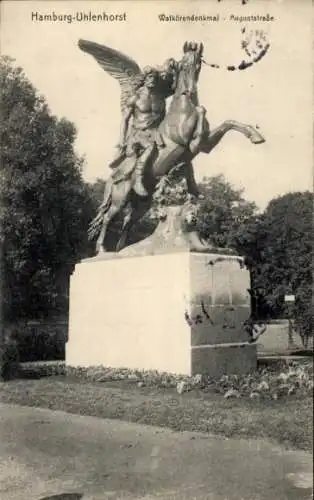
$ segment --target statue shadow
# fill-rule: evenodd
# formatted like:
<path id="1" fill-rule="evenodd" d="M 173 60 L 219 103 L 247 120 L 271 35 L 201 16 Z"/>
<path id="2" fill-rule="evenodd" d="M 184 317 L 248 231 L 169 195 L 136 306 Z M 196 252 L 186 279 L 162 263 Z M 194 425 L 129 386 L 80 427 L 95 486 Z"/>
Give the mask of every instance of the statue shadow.
<path id="1" fill-rule="evenodd" d="M 50 496 L 46 496 L 39 499 L 40 500 L 80 500 L 82 499 L 84 495 L 81 493 L 61 493 L 63 494 L 59 494 Z"/>

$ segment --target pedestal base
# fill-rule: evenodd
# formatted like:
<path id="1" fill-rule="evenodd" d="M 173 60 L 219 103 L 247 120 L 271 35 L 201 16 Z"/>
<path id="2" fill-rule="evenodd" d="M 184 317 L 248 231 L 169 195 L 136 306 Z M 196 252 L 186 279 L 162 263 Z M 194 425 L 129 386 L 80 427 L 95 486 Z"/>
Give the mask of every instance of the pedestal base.
<path id="1" fill-rule="evenodd" d="M 182 251 L 178 253 L 107 260 L 93 259 L 78 264 L 71 278 L 69 336 L 66 351 L 66 363 L 71 366 L 93 366 L 100 365 L 116 368 L 129 368 L 192 375 L 196 373 L 206 373 L 214 377 L 234 373 L 246 373 L 256 368 L 256 347 L 248 344 L 248 337 L 243 324 L 250 315 L 250 301 L 248 291 L 250 284 L 248 271 L 239 265 L 239 258 Z"/>
<path id="2" fill-rule="evenodd" d="M 224 346 L 208 346 L 192 347 L 192 368 L 191 373 L 194 374 L 198 373 L 205 374 L 213 378 L 219 378 L 223 375 L 230 374 L 234 374 L 239 375 L 252 372 L 256 369 L 257 362 L 256 345 L 254 344 L 238 344 L 227 344 Z"/>

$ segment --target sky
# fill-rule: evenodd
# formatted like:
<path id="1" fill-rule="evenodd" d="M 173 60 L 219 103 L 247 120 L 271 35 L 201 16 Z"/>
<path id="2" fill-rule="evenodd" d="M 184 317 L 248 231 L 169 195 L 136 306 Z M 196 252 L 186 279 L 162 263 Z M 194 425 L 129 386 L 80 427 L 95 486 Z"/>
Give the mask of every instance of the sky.
<path id="1" fill-rule="evenodd" d="M 211 128 L 215 127 L 228 118 L 258 126 L 267 141 L 262 145 L 254 145 L 237 132 L 230 132 L 210 155 L 199 155 L 194 161 L 196 179 L 221 174 L 237 188 L 243 188 L 247 199 L 255 201 L 262 210 L 272 198 L 293 191 L 312 190 L 312 153 L 313 149 L 312 120 L 312 10 L 311 0 L 251 0 L 243 6 L 240 0 L 166 1 L 52 1 L 3 1 L 1 3 L 1 53 L 11 56 L 24 70 L 30 81 L 46 99 L 53 114 L 66 117 L 76 125 L 78 132 L 75 146 L 78 153 L 85 156 L 84 178 L 89 181 L 107 177 L 110 172 L 108 165 L 114 154 L 119 135 L 120 115 L 120 90 L 118 82 L 101 69 L 92 57 L 80 51 L 76 43 L 82 38 L 115 48 L 135 59 L 140 66 L 162 64 L 167 57 L 181 58 L 184 40 L 202 41 L 205 45 L 204 58 L 209 62 L 224 65 L 239 63 L 242 59 L 241 44 L 241 28 L 264 30 L 271 47 L 264 58 L 245 71 L 232 72 L 212 69 L 204 64 L 199 81 L 199 103 L 205 107 Z M 74 15 L 82 12 L 96 14 L 125 14 L 126 21 L 38 21 L 40 15 Z M 160 22 L 159 15 L 163 13 L 168 14 L 220 16 L 220 22 Z M 241 22 L 230 20 L 230 16 L 266 15 L 267 13 L 276 19 L 268 22 Z"/>

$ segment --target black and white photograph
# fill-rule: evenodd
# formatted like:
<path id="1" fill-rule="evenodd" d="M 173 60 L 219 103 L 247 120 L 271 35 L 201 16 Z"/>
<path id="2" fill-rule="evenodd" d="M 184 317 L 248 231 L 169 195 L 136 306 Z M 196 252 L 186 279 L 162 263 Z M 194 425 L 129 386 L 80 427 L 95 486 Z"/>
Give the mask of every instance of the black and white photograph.
<path id="1" fill-rule="evenodd" d="M 7 500 L 311 500 L 313 493 L 313 9 L 312 0 L 3 0 L 0 5 L 1 22 L 0 43 L 0 156 L 1 178 L 0 229 L 1 252 L 0 419 L 0 499 Z"/>

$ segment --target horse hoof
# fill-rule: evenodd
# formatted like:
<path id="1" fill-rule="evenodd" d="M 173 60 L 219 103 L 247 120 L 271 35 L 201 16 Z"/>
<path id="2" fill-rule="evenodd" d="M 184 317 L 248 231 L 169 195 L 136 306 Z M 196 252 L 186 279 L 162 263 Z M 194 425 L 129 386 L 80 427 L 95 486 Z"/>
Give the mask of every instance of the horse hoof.
<path id="1" fill-rule="evenodd" d="M 137 195 L 142 198 L 146 198 L 148 197 L 148 193 L 144 188 L 134 187 L 134 190 Z"/>
<path id="2" fill-rule="evenodd" d="M 253 128 L 252 128 L 249 133 L 249 137 L 252 143 L 255 144 L 260 144 L 265 142 L 265 140 L 263 136 L 256 130 Z"/>
<path id="3" fill-rule="evenodd" d="M 265 142 L 265 140 L 262 136 L 258 137 L 254 137 L 256 136 L 252 137 L 251 138 L 251 142 L 254 144 L 261 144 Z"/>
<path id="4" fill-rule="evenodd" d="M 100 247 L 96 247 L 96 255 L 101 255 L 105 253 L 106 253 L 106 252 L 103 246 L 98 246 Z"/>

